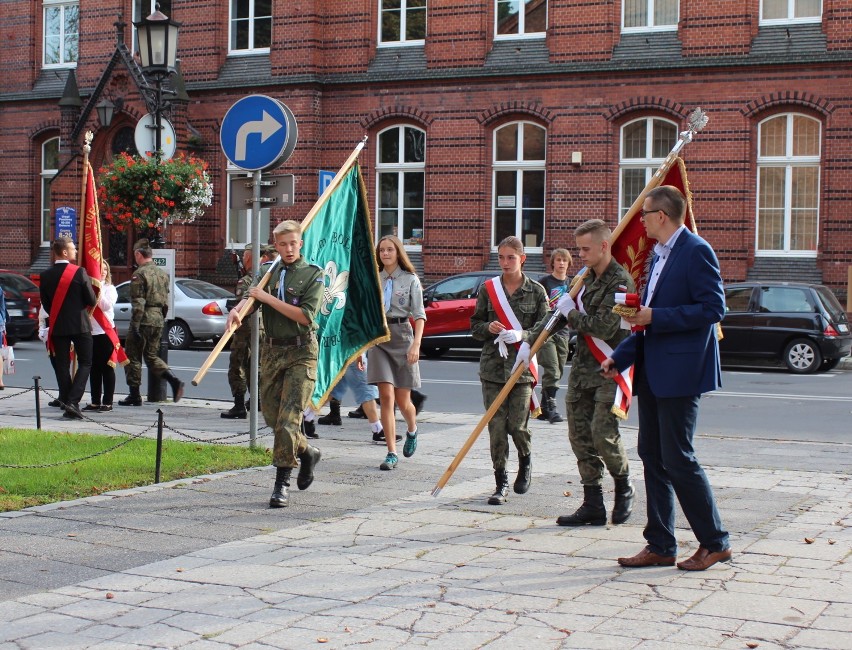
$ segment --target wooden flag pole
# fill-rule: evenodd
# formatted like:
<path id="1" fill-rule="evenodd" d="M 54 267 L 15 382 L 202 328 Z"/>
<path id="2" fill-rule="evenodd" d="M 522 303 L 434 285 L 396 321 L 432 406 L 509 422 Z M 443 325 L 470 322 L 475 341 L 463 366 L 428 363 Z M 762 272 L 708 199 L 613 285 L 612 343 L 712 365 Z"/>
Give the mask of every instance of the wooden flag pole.
<path id="1" fill-rule="evenodd" d="M 367 142 L 368 136 L 364 136 L 341 168 L 337 173 L 318 200 L 301 222 L 303 232 L 304 231 L 340 183 L 357 158 Z M 223 349 L 240 325 L 232 323 L 231 327 L 227 328 L 225 332 L 191 381 L 193 386 L 197 386 L 204 377 Z M 262 289 L 267 285 L 275 268 L 279 264 L 281 259 L 280 254 L 256 286 Z M 240 323 L 252 309 L 256 300 L 250 296 L 245 302 L 239 312 Z"/>
<path id="2" fill-rule="evenodd" d="M 622 219 L 609 240 L 613 243 L 625 228 L 633 217 L 641 208 L 648 193 L 662 182 L 668 172 L 677 159 L 679 153 L 685 145 L 692 141 L 694 134 L 706 126 L 708 119 L 706 115 L 700 108 L 695 108 L 689 116 L 687 130 L 680 133 L 680 137 L 668 155 Z M 433 489 L 432 496 L 437 497 L 466 455 L 482 431 L 503 403 L 525 370 L 525 366 L 521 364 L 515 370 L 452 461 Z M 541 333 L 530 348 L 530 359 L 534 356 L 550 334 L 559 316 L 558 313 L 554 313 Z M 570 291 L 571 298 L 576 298 L 582 286 L 583 285 L 575 279 Z M 585 269 L 577 276 L 581 279 L 589 270 Z"/>

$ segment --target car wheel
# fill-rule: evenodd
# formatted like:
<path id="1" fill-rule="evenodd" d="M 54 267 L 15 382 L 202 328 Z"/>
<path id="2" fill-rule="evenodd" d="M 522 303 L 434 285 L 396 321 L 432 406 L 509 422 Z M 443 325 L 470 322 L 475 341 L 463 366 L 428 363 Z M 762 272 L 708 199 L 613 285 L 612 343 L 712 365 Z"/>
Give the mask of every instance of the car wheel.
<path id="1" fill-rule="evenodd" d="M 445 347 L 438 347 L 436 348 L 423 348 L 422 351 L 424 356 L 428 358 L 437 358 L 443 356 L 449 349 Z"/>
<path id="2" fill-rule="evenodd" d="M 784 360 L 789 370 L 794 373 L 804 374 L 813 372 L 819 368 L 822 363 L 822 356 L 818 348 L 812 340 L 801 338 L 795 339 L 788 344 L 784 353 Z"/>
<path id="3" fill-rule="evenodd" d="M 184 322 L 177 320 L 169 323 L 168 326 L 167 336 L 170 349 L 187 349 L 193 341 L 192 336 L 188 327 Z"/>
<path id="4" fill-rule="evenodd" d="M 835 369 L 839 364 L 841 360 L 840 358 L 834 358 L 832 359 L 824 359 L 820 368 L 821 371 L 829 371 Z"/>

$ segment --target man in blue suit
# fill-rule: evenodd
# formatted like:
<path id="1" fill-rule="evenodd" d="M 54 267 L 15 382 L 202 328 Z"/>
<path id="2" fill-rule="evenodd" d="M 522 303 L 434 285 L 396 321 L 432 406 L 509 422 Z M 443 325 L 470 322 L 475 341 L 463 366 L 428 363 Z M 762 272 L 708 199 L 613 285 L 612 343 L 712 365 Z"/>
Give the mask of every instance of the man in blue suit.
<path id="1" fill-rule="evenodd" d="M 672 186 L 660 186 L 649 191 L 643 205 L 642 218 L 648 237 L 657 240 L 651 271 L 639 311 L 627 321 L 644 328 L 623 341 L 601 365 L 602 371 L 609 378 L 635 362 L 634 392 L 639 402 L 638 453 L 643 462 L 647 497 L 647 523 L 643 533 L 648 545 L 636 556 L 617 559 L 625 567 L 670 566 L 676 563 L 677 545 L 674 530 L 674 499 L 675 495 L 700 545 L 693 557 L 676 564 L 680 569 L 698 571 L 732 558 L 728 534 L 723 527 L 708 480 L 694 453 L 693 445 L 700 395 L 722 386 L 716 325 L 724 315 L 725 303 L 718 261 L 710 245 L 685 227 L 686 201 L 682 193 Z"/>

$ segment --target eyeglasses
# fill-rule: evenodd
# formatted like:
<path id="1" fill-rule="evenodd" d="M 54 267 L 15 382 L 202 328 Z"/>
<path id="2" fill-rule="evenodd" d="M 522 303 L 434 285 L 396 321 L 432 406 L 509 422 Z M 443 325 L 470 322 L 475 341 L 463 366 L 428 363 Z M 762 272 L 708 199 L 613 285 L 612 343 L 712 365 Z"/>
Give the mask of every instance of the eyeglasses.
<path id="1" fill-rule="evenodd" d="M 664 210 L 660 209 L 657 209 L 653 210 L 641 210 L 641 218 L 644 219 L 647 215 L 659 212 L 661 212 L 665 215 L 668 216 L 666 212 Z"/>

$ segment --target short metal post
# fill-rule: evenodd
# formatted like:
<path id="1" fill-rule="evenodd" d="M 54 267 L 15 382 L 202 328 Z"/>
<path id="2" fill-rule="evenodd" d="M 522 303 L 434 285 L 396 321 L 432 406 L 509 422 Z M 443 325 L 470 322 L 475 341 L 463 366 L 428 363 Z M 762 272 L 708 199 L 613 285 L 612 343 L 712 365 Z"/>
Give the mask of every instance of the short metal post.
<path id="1" fill-rule="evenodd" d="M 41 423 L 40 400 L 40 386 L 39 384 L 40 376 L 33 376 L 34 384 L 35 398 L 36 418 L 36 422 L 37 430 L 41 430 Z"/>
<path id="2" fill-rule="evenodd" d="M 162 408 L 157 410 L 158 415 L 157 436 L 155 470 L 155 483 L 159 483 L 161 475 L 161 463 L 164 421 Z"/>

